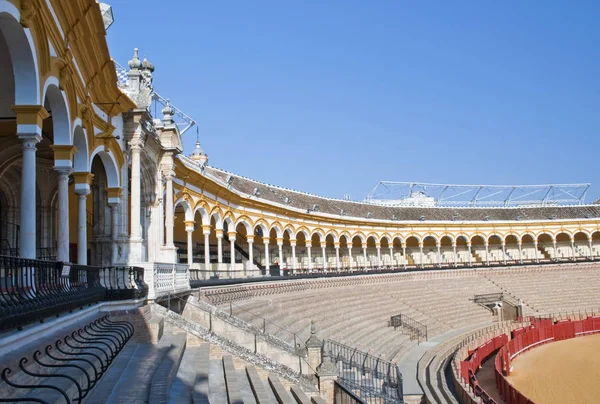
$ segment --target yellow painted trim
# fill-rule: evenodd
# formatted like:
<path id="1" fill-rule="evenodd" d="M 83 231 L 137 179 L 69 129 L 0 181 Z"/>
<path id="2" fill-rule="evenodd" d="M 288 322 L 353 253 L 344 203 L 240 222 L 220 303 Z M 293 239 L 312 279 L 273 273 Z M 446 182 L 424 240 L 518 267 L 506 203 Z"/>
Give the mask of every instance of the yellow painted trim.
<path id="1" fill-rule="evenodd" d="M 90 185 L 92 182 L 94 176 L 92 173 L 86 172 L 75 172 L 72 174 L 74 178 L 75 184 L 86 184 Z"/>
<path id="2" fill-rule="evenodd" d="M 43 125 L 43 120 L 49 117 L 49 114 L 46 110 L 42 105 L 11 105 L 11 109 L 15 112 L 17 120 L 17 125 L 36 125 L 41 129 Z"/>

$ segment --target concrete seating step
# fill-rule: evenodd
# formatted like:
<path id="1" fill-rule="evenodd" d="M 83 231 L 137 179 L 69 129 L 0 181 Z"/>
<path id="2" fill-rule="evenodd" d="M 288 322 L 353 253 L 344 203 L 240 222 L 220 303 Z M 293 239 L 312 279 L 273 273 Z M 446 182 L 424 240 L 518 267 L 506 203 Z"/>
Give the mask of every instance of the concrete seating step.
<path id="1" fill-rule="evenodd" d="M 273 374 L 269 374 L 268 378 L 268 382 L 271 387 L 276 399 L 279 404 L 296 404 L 296 400 L 292 396 L 290 392 L 286 389 L 280 380 L 277 376 Z"/>
<path id="2" fill-rule="evenodd" d="M 158 366 L 166 354 L 168 349 L 164 345 L 140 344 L 134 355 L 129 362 L 118 381 L 114 386 L 111 393 L 106 402 L 112 404 L 121 403 L 148 402 L 152 377 Z"/>
<path id="3" fill-rule="evenodd" d="M 246 366 L 246 374 L 252 391 L 256 402 L 259 404 L 275 404 L 276 402 L 275 396 L 270 388 L 268 388 L 258 374 L 257 369 L 253 366 Z"/>
<path id="4" fill-rule="evenodd" d="M 169 394 L 168 404 L 173 404 L 186 403 L 190 404 L 193 400 L 193 391 L 197 376 L 197 372 L 199 364 L 201 350 L 199 346 L 186 346 L 183 356 L 176 375 L 172 382 Z"/>
<path id="5" fill-rule="evenodd" d="M 224 372 L 222 362 L 221 360 L 214 359 L 210 360 L 208 376 L 208 386 L 209 388 L 208 393 L 209 402 L 212 404 L 226 404 L 228 403 L 226 386 Z"/>
<path id="6" fill-rule="evenodd" d="M 192 400 L 194 404 L 209 404 L 209 378 L 210 356 L 210 343 L 204 343 L 199 346 L 198 351 L 198 364 L 196 370 L 196 376 L 193 388 Z"/>
<path id="7" fill-rule="evenodd" d="M 256 404 L 257 402 L 255 398 L 251 387 L 249 378 L 246 372 L 246 369 L 238 369 L 236 370 L 240 391 L 243 398 L 244 404 Z"/>
<path id="8" fill-rule="evenodd" d="M 102 404 L 107 402 L 113 388 L 118 382 L 127 367 L 139 348 L 141 344 L 140 344 L 129 341 L 111 365 L 106 373 L 98 383 L 88 397 L 85 403 L 94 404 Z"/>
<path id="9" fill-rule="evenodd" d="M 225 355 L 222 359 L 223 368 L 228 401 L 229 404 L 244 404 L 243 396 L 242 396 L 236 370 L 235 369 L 233 360 L 230 355 Z"/>
<path id="10" fill-rule="evenodd" d="M 152 377 L 148 404 L 166 404 L 168 400 L 169 392 L 173 378 L 177 372 L 186 346 L 187 333 L 176 333 L 163 338 L 162 344 L 167 351 Z"/>
<path id="11" fill-rule="evenodd" d="M 291 386 L 290 391 L 292 395 L 298 404 L 311 404 L 311 400 L 310 399 L 303 391 L 296 386 Z"/>

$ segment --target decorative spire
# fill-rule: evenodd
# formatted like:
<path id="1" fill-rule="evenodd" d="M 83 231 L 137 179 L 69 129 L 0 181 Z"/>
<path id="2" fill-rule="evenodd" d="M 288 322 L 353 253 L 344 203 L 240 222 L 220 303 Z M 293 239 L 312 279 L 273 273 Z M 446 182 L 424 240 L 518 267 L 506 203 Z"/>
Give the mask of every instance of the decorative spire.
<path id="1" fill-rule="evenodd" d="M 166 104 L 162 110 L 163 117 L 162 121 L 166 124 L 170 124 L 173 123 L 172 115 L 174 114 L 174 110 L 171 106 L 169 99 L 166 99 Z"/>
<path id="2" fill-rule="evenodd" d="M 203 150 L 201 147 L 200 142 L 199 134 L 199 130 L 197 127 L 197 139 L 196 144 L 191 154 L 190 155 L 190 159 L 196 161 L 202 166 L 206 165 L 208 162 L 208 156 Z"/>
<path id="3" fill-rule="evenodd" d="M 141 63 L 138 56 L 138 48 L 134 48 L 134 52 L 133 57 L 128 63 L 130 69 L 139 69 L 141 65 Z"/>

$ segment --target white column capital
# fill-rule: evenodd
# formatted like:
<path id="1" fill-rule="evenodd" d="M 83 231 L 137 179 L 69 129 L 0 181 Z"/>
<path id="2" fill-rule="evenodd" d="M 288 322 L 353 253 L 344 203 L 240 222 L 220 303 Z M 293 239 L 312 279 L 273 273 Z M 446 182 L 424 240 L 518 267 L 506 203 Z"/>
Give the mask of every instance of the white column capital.
<path id="1" fill-rule="evenodd" d="M 41 133 L 17 133 L 18 138 L 21 140 L 23 149 L 36 149 L 36 147 L 37 143 L 41 142 L 42 138 L 42 137 Z"/>
<path id="2" fill-rule="evenodd" d="M 73 173 L 73 169 L 71 167 L 67 166 L 54 166 L 53 169 L 58 173 L 59 177 L 64 176 L 68 177 L 70 175 Z"/>

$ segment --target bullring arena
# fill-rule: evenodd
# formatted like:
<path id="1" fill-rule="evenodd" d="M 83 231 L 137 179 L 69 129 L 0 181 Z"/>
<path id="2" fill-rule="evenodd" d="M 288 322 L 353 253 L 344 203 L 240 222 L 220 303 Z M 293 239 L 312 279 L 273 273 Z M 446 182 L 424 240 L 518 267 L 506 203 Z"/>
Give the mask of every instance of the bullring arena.
<path id="1" fill-rule="evenodd" d="M 125 67 L 111 59 L 105 36 L 113 21 L 111 6 L 89 0 L 0 0 L 0 327 L 0 402 L 77 403 L 147 402 L 152 403 L 511 403 L 594 402 L 599 395 L 597 346 L 600 327 L 600 204 L 585 202 L 589 184 L 518 186 L 382 183 L 362 201 L 328 198 L 257 181 L 213 166 L 198 139 L 193 150 L 183 151 L 182 134 L 196 122 L 153 88 L 161 70 L 135 50 Z M 382 187 L 400 192 L 394 196 L 381 192 Z"/>

